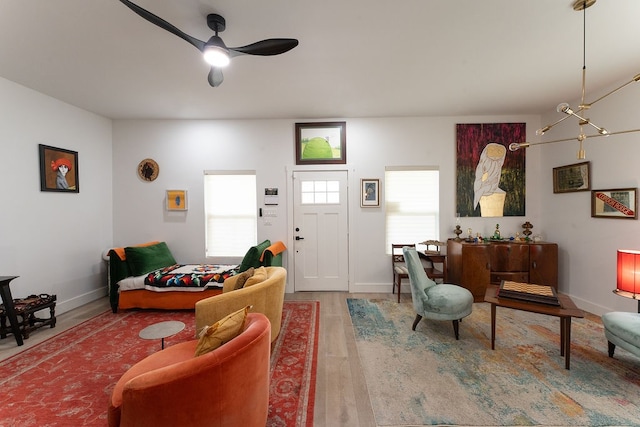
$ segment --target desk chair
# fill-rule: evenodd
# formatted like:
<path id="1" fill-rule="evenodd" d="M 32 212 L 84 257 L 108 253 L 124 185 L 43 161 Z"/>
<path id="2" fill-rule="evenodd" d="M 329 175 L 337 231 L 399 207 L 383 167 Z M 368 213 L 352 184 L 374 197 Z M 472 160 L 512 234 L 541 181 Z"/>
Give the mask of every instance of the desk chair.
<path id="1" fill-rule="evenodd" d="M 396 286 L 398 290 L 397 299 L 398 304 L 400 302 L 401 286 L 402 279 L 409 279 L 408 269 L 407 268 L 402 250 L 403 247 L 411 247 L 415 249 L 415 244 L 392 244 L 391 254 L 393 277 L 392 293 L 395 293 Z"/>
<path id="2" fill-rule="evenodd" d="M 403 247 L 410 247 L 415 249 L 416 244 L 392 244 L 391 254 L 393 278 L 392 293 L 395 293 L 396 286 L 398 290 L 397 302 L 400 303 L 401 285 L 403 279 L 410 279 L 402 250 Z M 439 279 L 446 282 L 446 255 L 424 254 L 419 254 L 424 269 L 429 278 L 433 280 Z M 439 270 L 435 268 L 434 264 L 443 264 L 443 269 Z"/>

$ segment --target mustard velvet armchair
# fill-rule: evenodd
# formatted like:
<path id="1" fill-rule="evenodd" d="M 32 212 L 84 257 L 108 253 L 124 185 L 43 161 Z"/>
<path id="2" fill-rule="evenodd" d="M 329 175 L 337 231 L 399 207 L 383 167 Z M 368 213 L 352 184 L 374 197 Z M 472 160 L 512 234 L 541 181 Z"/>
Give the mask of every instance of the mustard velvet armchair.
<path id="1" fill-rule="evenodd" d="M 231 313 L 247 306 L 252 305 L 251 312 L 264 313 L 271 323 L 271 342 L 275 341 L 280 332 L 287 273 L 283 267 L 265 267 L 267 278 L 263 281 L 254 285 L 234 290 L 238 276 L 233 276 L 224 281 L 222 294 L 214 296 L 198 301 L 195 306 L 196 333 L 204 327 L 214 323 Z"/>
<path id="2" fill-rule="evenodd" d="M 265 427 L 268 418 L 270 365 L 270 324 L 267 318 L 259 313 L 248 313 L 244 330 L 236 337 L 214 350 L 198 357 L 194 356 L 198 340 L 193 340 L 168 347 L 151 355 L 134 365 L 123 375 L 114 388 L 108 410 L 108 427 L 174 427 L 178 426 L 205 427 L 241 426 L 246 427 Z"/>

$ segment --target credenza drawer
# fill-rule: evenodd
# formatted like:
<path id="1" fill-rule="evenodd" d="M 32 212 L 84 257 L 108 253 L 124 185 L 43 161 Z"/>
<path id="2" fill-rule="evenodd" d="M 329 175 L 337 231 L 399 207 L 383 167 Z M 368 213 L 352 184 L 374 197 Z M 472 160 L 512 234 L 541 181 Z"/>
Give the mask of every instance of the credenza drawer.
<path id="1" fill-rule="evenodd" d="M 491 272 L 491 283 L 496 284 L 500 284 L 502 280 L 503 280 L 528 283 L 529 279 L 529 275 L 528 272 Z"/>

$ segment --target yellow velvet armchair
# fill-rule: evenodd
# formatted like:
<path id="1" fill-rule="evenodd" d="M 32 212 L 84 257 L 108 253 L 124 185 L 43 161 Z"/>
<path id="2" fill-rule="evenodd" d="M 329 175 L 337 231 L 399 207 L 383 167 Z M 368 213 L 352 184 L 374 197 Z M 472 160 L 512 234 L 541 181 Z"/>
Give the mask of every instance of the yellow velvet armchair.
<path id="1" fill-rule="evenodd" d="M 275 341 L 280 332 L 285 289 L 286 285 L 286 270 L 282 267 L 263 267 L 266 271 L 266 279 L 259 283 L 234 290 L 239 276 L 234 276 L 224 281 L 223 294 L 214 296 L 198 301 L 195 306 L 196 333 L 206 326 L 211 325 L 231 313 L 249 305 L 253 306 L 250 311 L 264 314 L 271 323 L 271 342 Z"/>

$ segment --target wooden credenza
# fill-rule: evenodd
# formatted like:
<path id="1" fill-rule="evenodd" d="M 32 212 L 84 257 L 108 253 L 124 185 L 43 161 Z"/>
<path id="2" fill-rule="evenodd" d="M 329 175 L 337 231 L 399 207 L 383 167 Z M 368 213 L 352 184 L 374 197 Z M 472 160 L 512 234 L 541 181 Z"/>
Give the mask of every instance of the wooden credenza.
<path id="1" fill-rule="evenodd" d="M 544 242 L 529 243 L 525 242 L 503 242 L 474 243 L 453 239 L 449 239 L 447 243 L 447 264 L 448 270 L 447 279 L 448 283 L 458 284 L 470 290 L 474 296 L 474 302 L 483 302 L 488 283 L 499 285 L 502 280 L 508 280 L 553 286 L 557 291 L 558 277 L 558 249 L 557 244 Z"/>

